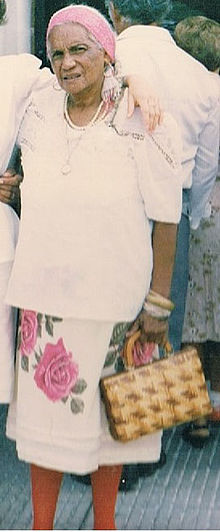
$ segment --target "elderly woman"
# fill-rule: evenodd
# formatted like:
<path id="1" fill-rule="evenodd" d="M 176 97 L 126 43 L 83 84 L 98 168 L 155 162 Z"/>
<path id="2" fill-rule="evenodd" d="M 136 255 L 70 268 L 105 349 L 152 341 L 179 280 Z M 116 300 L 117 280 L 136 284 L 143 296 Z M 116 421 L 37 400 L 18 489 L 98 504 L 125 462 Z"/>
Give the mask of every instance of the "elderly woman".
<path id="1" fill-rule="evenodd" d="M 29 54 L 0 56 L 0 76 L 5 82 L 1 84 L 0 91 L 1 106 L 0 111 L 0 223 L 1 230 L 0 245 L 0 368 L 0 403 L 10 402 L 13 390 L 14 364 L 14 335 L 15 331 L 14 324 L 15 311 L 4 301 L 8 281 L 12 265 L 18 230 L 18 218 L 14 211 L 19 212 L 19 186 L 21 179 L 12 169 L 5 171 L 14 161 L 11 156 L 20 122 L 28 105 L 29 97 L 32 87 L 37 88 L 45 86 L 47 82 L 51 83 L 51 70 L 46 68 L 40 69 L 41 61 L 34 56 Z M 138 98 L 141 102 L 142 110 L 146 125 L 150 130 L 160 121 L 161 115 L 159 102 L 150 89 L 143 80 L 138 80 L 132 76 L 127 80 L 134 92 L 138 89 Z M 0 0 L 0 24 L 7 23 L 6 4 L 5 0 Z M 133 106 L 133 98 L 130 90 L 129 95 L 128 113 L 132 114 Z M 10 208 L 5 204 L 10 203 Z"/>
<path id="2" fill-rule="evenodd" d="M 95 529 L 115 529 L 114 511 L 122 464 L 140 461 L 157 461 L 160 455 L 161 433 L 156 433 L 125 444 L 112 440 L 100 401 L 99 380 L 103 373 L 113 373 L 119 366 L 117 347 L 122 345 L 129 328 L 141 327 L 141 342 L 165 343 L 168 323 L 162 319 L 161 301 L 167 304 L 175 252 L 176 226 L 180 218 L 182 185 L 178 153 L 178 129 L 170 116 L 166 116 L 163 123 L 154 134 L 146 134 L 137 108 L 132 118 L 127 119 L 127 95 L 122 90 L 119 96 L 113 68 L 115 48 L 114 33 L 104 17 L 94 9 L 78 5 L 59 10 L 50 20 L 47 33 L 47 49 L 55 75 L 50 85 L 32 92 L 31 101 L 21 125 L 18 137 L 24 171 L 21 224 L 14 265 L 7 293 L 7 302 L 21 309 L 18 337 L 17 376 L 14 399 L 10 407 L 7 425 L 7 435 L 15 440 L 19 458 L 31 463 L 32 493 L 34 516 L 34 529 L 52 529 L 55 509 L 63 472 L 91 473 Z M 150 287 L 156 293 L 153 313 L 147 303 Z M 111 347 L 111 357 L 107 356 L 109 343 Z"/>

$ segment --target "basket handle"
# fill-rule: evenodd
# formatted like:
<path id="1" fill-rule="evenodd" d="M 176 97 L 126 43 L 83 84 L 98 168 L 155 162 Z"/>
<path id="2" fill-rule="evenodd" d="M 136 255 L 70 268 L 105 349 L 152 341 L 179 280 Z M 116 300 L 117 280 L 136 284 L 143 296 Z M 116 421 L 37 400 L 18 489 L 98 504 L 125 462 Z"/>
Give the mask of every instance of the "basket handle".
<path id="1" fill-rule="evenodd" d="M 169 341 L 168 339 L 167 341 L 163 349 L 164 349 L 165 357 L 168 357 L 174 355 L 174 350 L 172 345 Z"/>
<path id="2" fill-rule="evenodd" d="M 126 339 L 122 353 L 122 357 L 124 361 L 125 365 L 127 369 L 135 367 L 133 353 L 135 343 L 139 338 L 141 334 L 141 332 L 139 328 L 138 330 L 129 337 Z M 165 356 L 164 357 L 166 358 L 173 355 L 174 351 L 172 346 L 169 341 L 167 341 L 163 349 L 164 349 Z"/>
<path id="3" fill-rule="evenodd" d="M 135 342 L 137 341 L 141 334 L 141 333 L 140 329 L 139 329 L 129 337 L 126 339 L 123 350 L 122 354 L 123 360 L 124 358 L 125 365 L 127 368 L 131 368 L 134 367 L 133 352 Z"/>

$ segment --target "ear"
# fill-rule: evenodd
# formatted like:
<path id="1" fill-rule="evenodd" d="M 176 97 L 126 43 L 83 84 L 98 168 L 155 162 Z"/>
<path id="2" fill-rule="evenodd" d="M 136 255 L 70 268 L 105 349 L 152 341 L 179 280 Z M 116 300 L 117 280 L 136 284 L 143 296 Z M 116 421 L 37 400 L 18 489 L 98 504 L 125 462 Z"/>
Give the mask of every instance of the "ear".
<path id="1" fill-rule="evenodd" d="M 111 61 L 110 57 L 106 51 L 104 53 L 104 66 L 108 66 L 106 65 L 111 64 L 112 61 Z"/>

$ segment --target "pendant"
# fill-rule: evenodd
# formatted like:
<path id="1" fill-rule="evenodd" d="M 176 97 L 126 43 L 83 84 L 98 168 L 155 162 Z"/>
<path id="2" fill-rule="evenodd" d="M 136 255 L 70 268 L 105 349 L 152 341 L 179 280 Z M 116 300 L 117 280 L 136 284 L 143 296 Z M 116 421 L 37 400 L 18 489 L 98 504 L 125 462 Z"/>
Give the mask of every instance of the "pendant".
<path id="1" fill-rule="evenodd" d="M 71 172 L 71 168 L 70 164 L 66 163 L 61 170 L 62 172 L 62 174 L 67 175 Z"/>

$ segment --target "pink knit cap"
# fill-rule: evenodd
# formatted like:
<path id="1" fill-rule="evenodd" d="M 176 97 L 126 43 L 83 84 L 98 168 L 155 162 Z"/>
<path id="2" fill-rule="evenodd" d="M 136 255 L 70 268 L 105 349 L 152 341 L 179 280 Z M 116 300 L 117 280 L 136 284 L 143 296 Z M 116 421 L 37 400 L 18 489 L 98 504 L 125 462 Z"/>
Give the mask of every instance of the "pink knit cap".
<path id="1" fill-rule="evenodd" d="M 115 35 L 110 25 L 103 15 L 99 11 L 94 8 L 84 5 L 71 5 L 54 13 L 49 22 L 47 30 L 46 39 L 48 45 L 48 39 L 50 31 L 56 26 L 64 24 L 69 22 L 78 23 L 85 27 L 95 38 L 98 42 L 108 54 L 112 61 L 114 61 L 115 55 Z"/>

